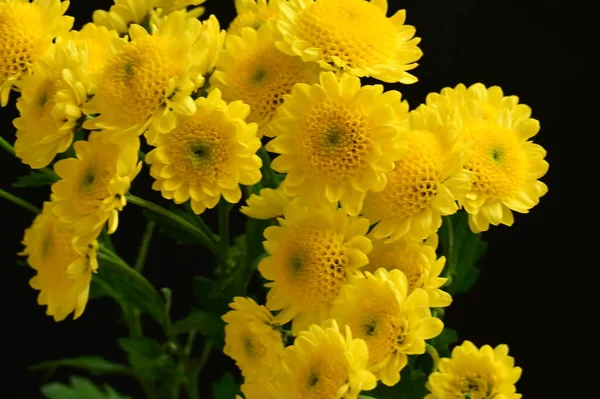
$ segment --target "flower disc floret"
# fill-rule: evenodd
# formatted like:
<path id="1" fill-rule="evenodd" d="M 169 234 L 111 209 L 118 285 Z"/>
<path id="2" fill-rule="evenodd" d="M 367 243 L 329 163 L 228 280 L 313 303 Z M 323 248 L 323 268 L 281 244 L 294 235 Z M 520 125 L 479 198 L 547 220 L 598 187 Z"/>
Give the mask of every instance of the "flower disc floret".
<path id="1" fill-rule="evenodd" d="M 371 77 L 387 82 L 399 82 L 407 84 L 416 82 L 417 78 L 407 72 L 417 66 L 416 61 L 422 56 L 422 52 L 417 46 L 421 39 L 414 37 L 416 30 L 413 26 L 404 25 L 406 14 L 404 10 L 399 11 L 391 17 L 387 18 L 387 0 L 292 0 L 281 3 L 281 16 L 276 24 L 284 39 L 278 42 L 278 47 L 287 54 L 299 56 L 305 61 L 316 61 L 324 70 L 341 70 L 357 77 Z"/>
<path id="2" fill-rule="evenodd" d="M 276 317 L 276 322 L 284 324 L 293 319 L 292 330 L 295 335 L 312 324 L 319 324 L 328 318 L 330 309 L 341 288 L 355 271 L 367 263 L 367 255 L 371 249 L 371 242 L 365 235 L 368 229 L 367 220 L 347 216 L 342 210 L 331 207 L 316 210 L 302 207 L 292 203 L 284 211 L 284 217 L 279 219 L 281 226 L 272 226 L 266 229 L 264 246 L 269 255 L 260 262 L 258 268 L 262 275 L 272 282 L 265 284 L 270 288 L 267 298 L 267 307 L 272 310 L 282 310 Z"/>
<path id="3" fill-rule="evenodd" d="M 400 101 L 401 93 L 394 91 L 383 93 L 383 85 L 360 87 L 360 79 L 344 74 L 339 80 L 331 71 L 320 74 L 320 85 L 296 84 L 290 95 L 284 97 L 285 102 L 278 110 L 266 134 L 276 137 L 266 145 L 267 150 L 280 154 L 271 165 L 277 172 L 288 173 L 283 184 L 287 195 L 297 196 L 308 206 L 323 206 L 340 201 L 345 210 L 355 216 L 360 210 L 367 191 L 381 191 L 387 183 L 386 173 L 391 172 L 395 161 L 401 158 L 405 149 L 404 130 L 409 105 Z"/>
<path id="4" fill-rule="evenodd" d="M 321 399 L 325 398 L 340 399 L 357 399 L 362 390 L 370 390 L 376 387 L 376 380 L 373 374 L 366 370 L 368 355 L 367 347 L 363 340 L 353 338 L 349 328 L 345 328 L 345 335 L 340 332 L 337 323 L 333 322 L 324 328 L 312 324 L 308 330 L 301 333 L 292 346 L 287 347 L 284 352 L 282 370 L 277 379 L 277 398 L 284 399 Z"/>
<path id="5" fill-rule="evenodd" d="M 425 352 L 425 340 L 433 338 L 440 334 L 444 324 L 437 318 L 431 316 L 427 292 L 418 288 L 408 295 L 408 283 L 405 275 L 399 270 L 387 271 L 381 267 L 373 274 L 366 272 L 364 277 L 354 277 L 349 284 L 343 287 L 332 311 L 332 317 L 342 326 L 348 326 L 355 336 L 365 341 L 369 350 L 368 368 L 386 385 L 393 386 L 400 380 L 400 373 L 407 363 L 409 354 L 421 354 Z"/>
<path id="6" fill-rule="evenodd" d="M 51 46 L 56 37 L 70 30 L 74 21 L 73 17 L 63 15 L 69 6 L 70 1 L 50 0 L 4 0 L 0 0 L 0 106 L 7 106 L 10 91 L 23 74 L 30 71 L 34 64 Z"/>
<path id="7" fill-rule="evenodd" d="M 21 255 L 27 255 L 29 265 L 38 272 L 30 281 L 30 287 L 40 291 L 38 298 L 38 304 L 47 306 L 47 315 L 52 316 L 55 321 L 63 321 L 70 313 L 74 313 L 75 320 L 82 315 L 87 303 L 92 273 L 96 271 L 98 267 L 96 256 L 97 244 L 95 240 L 85 241 L 76 237 L 62 225 L 53 213 L 53 203 L 46 202 L 40 215 L 36 217 L 31 227 L 26 230 L 23 241 L 25 248 Z"/>
<path id="8" fill-rule="evenodd" d="M 146 160 L 151 166 L 150 173 L 156 180 L 152 187 L 161 192 L 165 198 L 172 199 L 178 204 L 191 200 L 192 209 L 198 214 L 216 206 L 221 196 L 230 203 L 237 203 L 242 198 L 239 184 L 252 185 L 258 182 L 261 177 L 260 168 L 263 164 L 256 153 L 262 144 L 256 135 L 257 125 L 252 123 L 248 124 L 244 121 L 249 112 L 249 107 L 238 100 L 229 104 L 221 100 L 220 90 L 214 90 L 205 98 L 198 98 L 195 103 L 196 113 L 191 116 L 181 116 L 173 130 L 168 133 L 159 135 L 156 148 L 147 155 Z"/>
<path id="9" fill-rule="evenodd" d="M 257 30 L 263 26 L 268 21 L 278 17 L 279 15 L 279 6 L 282 0 L 235 0 L 236 16 L 228 27 L 227 32 L 230 35 L 240 35 L 245 27 Z"/>
<path id="10" fill-rule="evenodd" d="M 521 376 L 522 368 L 514 366 L 514 358 L 508 355 L 508 345 L 500 345 L 493 349 L 488 344 L 478 349 L 472 342 L 466 341 L 453 349 L 451 358 L 442 358 L 439 363 L 439 370 L 434 372 L 430 375 L 426 385 L 430 393 L 424 399 L 461 399 L 467 397 L 474 399 L 500 398 L 505 399 L 520 399 L 523 395 L 516 393 L 515 385 Z"/>

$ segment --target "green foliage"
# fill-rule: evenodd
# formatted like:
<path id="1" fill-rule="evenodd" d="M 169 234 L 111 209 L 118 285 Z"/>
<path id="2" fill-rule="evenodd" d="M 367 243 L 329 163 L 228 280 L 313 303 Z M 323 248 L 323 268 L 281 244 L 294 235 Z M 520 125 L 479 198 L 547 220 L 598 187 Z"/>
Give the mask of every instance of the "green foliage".
<path id="1" fill-rule="evenodd" d="M 16 188 L 37 187 L 49 186 L 59 180 L 58 176 L 48 169 L 44 169 L 40 171 L 36 170 L 32 170 L 29 174 L 19 177 L 16 182 L 11 185 Z"/>
<path id="2" fill-rule="evenodd" d="M 391 387 L 386 386 L 379 382 L 377 386 L 374 390 L 368 392 L 368 394 L 377 399 L 423 399 L 428 392 L 425 386 L 428 376 L 428 375 L 416 366 L 417 356 L 409 356 L 409 363 L 402 371 L 399 383 Z"/>
<path id="3" fill-rule="evenodd" d="M 481 234 L 472 233 L 468 225 L 468 215 L 463 211 L 450 216 L 444 217 L 444 222 L 438 233 L 442 252 L 446 257 L 446 266 L 443 274 L 449 279 L 444 288 L 444 289 L 452 295 L 468 292 L 477 279 L 480 270 L 475 265 L 485 253 L 487 249 L 487 244 L 481 240 Z"/>
<path id="4" fill-rule="evenodd" d="M 100 356 L 80 356 L 82 357 L 67 358 L 43 362 L 29 367 L 29 371 L 47 370 L 51 373 L 60 367 L 67 367 L 83 369 L 94 375 L 113 374 L 131 374 L 131 370 L 127 367 L 123 365 L 111 362 Z"/>
<path id="5" fill-rule="evenodd" d="M 429 341 L 432 346 L 436 348 L 440 357 L 450 357 L 450 346 L 458 341 L 458 336 L 456 331 L 450 328 L 445 327 L 441 334 Z"/>
<path id="6" fill-rule="evenodd" d="M 193 309 L 187 317 L 174 323 L 172 327 L 172 334 L 179 335 L 187 333 L 193 330 L 197 330 L 201 335 L 210 336 L 215 335 L 223 331 L 224 327 L 224 323 L 221 318 L 213 314 L 197 309 Z"/>
<path id="7" fill-rule="evenodd" d="M 130 397 L 121 395 L 109 386 L 104 385 L 101 389 L 85 378 L 73 376 L 70 380 L 70 385 L 55 383 L 47 384 L 41 388 L 41 392 L 47 399 L 131 399 Z"/>
<path id="8" fill-rule="evenodd" d="M 145 210 L 142 212 L 148 220 L 155 222 L 157 226 L 159 226 L 161 232 L 175 239 L 178 244 L 201 244 L 202 242 L 199 238 L 191 233 L 187 230 L 181 227 L 181 225 L 168 218 L 151 211 Z M 174 211 L 175 207 L 171 207 L 170 211 Z M 185 218 L 188 218 L 187 214 Z"/>
<path id="9" fill-rule="evenodd" d="M 221 379 L 213 383 L 212 388 L 212 399 L 230 399 L 235 398 L 236 395 L 240 395 L 241 393 L 235 380 L 231 373 L 225 373 L 221 378 Z"/>

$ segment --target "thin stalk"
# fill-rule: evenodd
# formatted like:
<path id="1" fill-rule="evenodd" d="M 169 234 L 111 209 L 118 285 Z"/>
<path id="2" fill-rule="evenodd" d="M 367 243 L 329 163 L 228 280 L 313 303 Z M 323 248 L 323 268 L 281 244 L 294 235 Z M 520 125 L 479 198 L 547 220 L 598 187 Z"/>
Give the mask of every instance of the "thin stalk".
<path id="1" fill-rule="evenodd" d="M 444 219 L 444 223 L 442 224 L 446 227 L 448 238 L 448 244 L 447 252 L 448 259 L 446 260 L 450 263 L 453 263 L 454 244 L 453 229 L 452 222 L 450 216 L 446 216 Z"/>
<path id="2" fill-rule="evenodd" d="M 148 221 L 142 240 L 142 242 L 139 249 L 138 254 L 134 268 L 138 273 L 142 273 L 146 260 L 149 247 L 151 241 L 155 226 L 155 222 L 151 221 Z"/>
<path id="3" fill-rule="evenodd" d="M 431 356 L 433 363 L 432 372 L 433 372 L 437 371 L 440 358 L 439 354 L 436 349 L 436 348 L 429 344 L 426 344 L 426 352 Z"/>
<path id="4" fill-rule="evenodd" d="M 275 173 L 271 166 L 270 158 L 264 146 L 261 146 L 257 153 L 261 159 L 263 164 L 261 168 L 261 171 L 263 178 L 262 180 L 264 187 L 271 188 L 277 188 L 277 181 Z"/>
<path id="5" fill-rule="evenodd" d="M 227 259 L 227 256 L 229 248 L 229 217 L 230 211 L 232 207 L 230 203 L 223 199 L 222 199 L 218 209 L 219 215 L 219 241 L 221 253 L 223 259 Z"/>
<path id="6" fill-rule="evenodd" d="M 97 255 L 98 258 L 118 267 L 129 277 L 137 281 L 141 285 L 145 286 L 149 289 L 155 291 L 154 286 L 145 278 L 116 254 L 105 247 L 100 245 Z"/>
<path id="7" fill-rule="evenodd" d="M 10 143 L 0 136 L 0 147 L 10 154 L 14 156 L 17 156 L 13 147 Z"/>
<path id="8" fill-rule="evenodd" d="M 35 214 L 41 213 L 40 209 L 27 201 L 22 199 L 19 197 L 1 189 L 0 190 L 0 197 L 9 201 Z"/>

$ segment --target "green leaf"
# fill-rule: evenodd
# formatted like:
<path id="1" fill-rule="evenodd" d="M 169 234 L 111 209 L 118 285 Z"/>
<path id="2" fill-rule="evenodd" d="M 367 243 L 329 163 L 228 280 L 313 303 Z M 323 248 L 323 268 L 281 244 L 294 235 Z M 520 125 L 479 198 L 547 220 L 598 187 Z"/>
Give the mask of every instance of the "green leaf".
<path id="1" fill-rule="evenodd" d="M 110 374 L 131 374 L 131 370 L 127 367 L 121 364 L 113 363 L 99 356 L 80 356 L 82 357 L 60 359 L 43 362 L 29 367 L 29 371 L 48 370 L 51 372 L 60 367 L 68 367 L 84 369 L 95 375 Z"/>
<path id="2" fill-rule="evenodd" d="M 48 186 L 54 183 L 59 180 L 59 177 L 48 169 L 44 172 L 36 170 L 32 170 L 29 174 L 22 176 L 18 177 L 17 181 L 11 185 L 16 188 L 37 187 Z"/>
<path id="3" fill-rule="evenodd" d="M 450 346 L 458 341 L 458 336 L 456 331 L 450 328 L 445 327 L 440 335 L 436 337 L 429 341 L 430 344 L 436 348 L 440 357 L 450 357 L 451 352 L 450 350 Z"/>
<path id="4" fill-rule="evenodd" d="M 122 266 L 116 266 L 114 263 L 103 258 L 98 258 L 101 264 L 92 280 L 93 297 L 108 296 L 112 297 L 124 307 L 132 306 L 138 309 L 142 312 L 150 315 L 161 324 L 165 325 L 165 306 L 164 302 L 158 293 L 150 283 L 132 268 L 126 269 Z M 132 278 L 133 273 L 137 275 L 136 278 Z M 145 279 L 146 283 L 142 284 Z"/>
<path id="5" fill-rule="evenodd" d="M 88 379 L 74 376 L 70 380 L 70 385 L 66 385 L 61 383 L 53 383 L 45 385 L 41 388 L 41 392 L 47 399 L 131 399 L 130 397 L 122 395 L 118 393 L 108 385 L 104 385 L 102 389 L 98 387 Z"/>
<path id="6" fill-rule="evenodd" d="M 447 261 L 443 275 L 447 277 L 448 281 L 443 289 L 452 295 L 468 292 L 477 279 L 480 270 L 475 265 L 485 253 L 487 249 L 487 244 L 481 240 L 481 234 L 472 233 L 468 225 L 468 215 L 462 211 L 450 216 L 444 217 L 444 221 L 439 233 L 440 245 L 442 252 L 446 257 Z"/>
<path id="7" fill-rule="evenodd" d="M 186 230 L 182 229 L 180 225 L 170 219 L 156 213 L 147 210 L 143 210 L 143 213 L 147 219 L 156 223 L 156 225 L 160 227 L 160 231 L 165 234 L 175 239 L 178 244 L 200 244 L 203 242 L 194 235 L 190 233 Z"/>
<path id="8" fill-rule="evenodd" d="M 224 323 L 221 318 L 213 314 L 208 313 L 198 309 L 193 309 L 191 313 L 185 318 L 173 324 L 172 329 L 173 334 L 178 335 L 187 333 L 192 330 L 196 330 L 201 334 L 205 336 L 215 335 L 223 331 L 224 327 Z"/>
<path id="9" fill-rule="evenodd" d="M 425 386 L 427 380 L 427 376 L 423 371 L 414 368 L 416 357 L 411 355 L 409 358 L 409 364 L 401 371 L 401 379 L 396 385 L 389 387 L 379 383 L 375 389 L 369 392 L 368 394 L 380 399 L 423 399 L 428 392 Z"/>
<path id="10" fill-rule="evenodd" d="M 236 395 L 240 395 L 241 393 L 238 387 L 238 384 L 236 383 L 232 374 L 228 372 L 222 376 L 220 380 L 213 383 L 212 386 L 212 399 L 231 399 L 236 397 Z"/>

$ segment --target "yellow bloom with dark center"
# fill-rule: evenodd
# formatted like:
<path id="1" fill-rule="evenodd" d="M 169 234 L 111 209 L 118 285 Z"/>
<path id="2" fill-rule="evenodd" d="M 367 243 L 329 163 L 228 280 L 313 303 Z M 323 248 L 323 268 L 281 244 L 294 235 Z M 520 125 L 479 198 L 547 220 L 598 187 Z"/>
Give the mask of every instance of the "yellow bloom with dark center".
<path id="1" fill-rule="evenodd" d="M 365 341 L 369 350 L 368 369 L 374 373 L 383 384 L 393 386 L 399 381 L 401 370 L 407 365 L 408 355 L 425 353 L 425 340 L 433 338 L 440 334 L 443 329 L 442 320 L 431 316 L 428 297 L 424 290 L 417 288 L 409 294 L 407 277 L 399 270 L 387 271 L 381 267 L 373 274 L 366 272 L 364 277 L 354 277 L 349 284 L 343 287 L 332 311 L 332 317 L 342 326 L 348 326 L 355 337 Z"/>
<path id="2" fill-rule="evenodd" d="M 38 298 L 38 304 L 47 306 L 47 315 L 53 316 L 55 321 L 62 321 L 73 311 L 75 320 L 82 315 L 87 303 L 92 272 L 96 271 L 98 267 L 96 256 L 97 244 L 95 240 L 87 241 L 77 238 L 60 223 L 53 213 L 54 204 L 46 202 L 40 215 L 36 217 L 31 227 L 26 230 L 23 241 L 25 248 L 21 255 L 28 255 L 28 263 L 37 273 L 30 281 L 30 287 L 40 291 Z"/>
<path id="3" fill-rule="evenodd" d="M 306 63 L 298 58 L 284 54 L 275 47 L 276 34 L 269 25 L 264 25 L 257 31 L 248 28 L 243 30 L 240 36 L 232 35 L 227 38 L 226 50 L 222 54 L 217 65 L 217 69 L 212 76 L 211 87 L 216 87 L 221 90 L 226 101 L 240 100 L 251 106 L 251 112 L 247 121 L 258 123 L 260 128 L 270 121 L 276 110 L 283 102 L 284 95 L 289 94 L 296 83 L 317 83 L 320 69 L 316 63 Z M 259 136 L 263 135 L 259 129 Z"/>
<path id="4" fill-rule="evenodd" d="M 16 154 L 25 163 L 36 169 L 45 167 L 54 159 L 57 154 L 66 151 L 71 145 L 77 125 L 83 116 L 82 108 L 93 88 L 93 83 L 89 75 L 87 65 L 87 48 L 68 41 L 64 41 L 56 45 L 35 63 L 32 68 L 32 74 L 26 74 L 18 84 L 22 94 L 16 103 L 20 116 L 12 122 L 17 129 L 15 147 Z"/>
<path id="5" fill-rule="evenodd" d="M 408 286 L 408 295 L 418 288 L 422 289 L 428 294 L 430 307 L 445 307 L 451 304 L 452 298 L 449 294 L 441 289 L 448 279 L 440 276 L 446 262 L 446 257 L 437 258 L 436 253 L 438 238 L 435 234 L 424 242 L 404 238 L 396 241 L 378 240 L 373 240 L 373 249 L 369 255 L 369 263 L 361 270 L 373 273 L 381 267 L 389 271 L 397 269 L 403 272 L 407 278 Z"/>
<path id="6" fill-rule="evenodd" d="M 269 382 L 275 370 L 279 367 L 284 347 L 282 334 L 273 328 L 274 324 L 273 317 L 266 307 L 260 306 L 250 298 L 235 297 L 230 306 L 233 310 L 221 317 L 227 324 L 225 328 L 225 346 L 223 350 L 225 354 L 235 360 L 243 375 L 247 384 L 260 384 Z"/>
<path id="7" fill-rule="evenodd" d="M 416 62 L 422 56 L 422 52 L 417 46 L 421 39 L 414 37 L 416 30 L 413 26 L 404 25 L 406 14 L 404 10 L 399 11 L 389 18 L 386 17 L 388 4 L 387 0 L 292 0 L 280 4 L 281 11 L 277 26 L 284 38 L 278 42 L 278 47 L 287 54 L 299 56 L 305 61 L 316 61 L 324 70 L 341 70 L 357 77 L 371 77 L 387 82 L 398 82 L 409 84 L 417 81 L 416 77 L 407 72 L 417 66 Z"/>
<path id="8" fill-rule="evenodd" d="M 261 189 L 258 195 L 253 193 L 246 201 L 246 205 L 241 207 L 240 211 L 247 216 L 256 219 L 271 219 L 279 217 L 283 215 L 285 209 L 293 199 L 284 193 L 280 186 L 276 189 L 266 188 Z"/>
<path id="9" fill-rule="evenodd" d="M 328 318 L 331 307 L 340 290 L 354 272 L 368 262 L 367 255 L 371 249 L 371 241 L 365 237 L 369 226 L 367 220 L 348 216 L 345 212 L 334 207 L 319 209 L 301 207 L 293 203 L 284 209 L 284 217 L 279 219 L 280 225 L 268 227 L 264 232 L 266 240 L 263 244 L 269 256 L 262 259 L 257 268 L 264 277 L 272 282 L 266 284 L 270 289 L 267 296 L 267 307 L 272 310 L 282 310 L 276 317 L 276 323 L 284 324 L 293 319 L 292 330 L 294 335 L 314 324 L 320 324 Z"/>
<path id="10" fill-rule="evenodd" d="M 235 0 L 236 16 L 227 29 L 227 33 L 231 35 L 240 35 L 243 29 L 247 27 L 257 30 L 266 23 L 266 22 L 279 16 L 279 7 L 282 0 Z"/>
<path id="11" fill-rule="evenodd" d="M 261 180 L 260 168 L 263 164 L 256 153 L 262 144 L 256 135 L 257 125 L 252 123 L 248 124 L 244 121 L 249 112 L 249 107 L 238 100 L 228 104 L 222 100 L 220 90 L 213 90 L 207 98 L 201 97 L 195 101 L 196 114 L 189 116 L 180 116 L 175 128 L 168 133 L 159 135 L 155 144 L 156 148 L 147 155 L 146 160 L 151 166 L 150 173 L 156 180 L 152 187 L 162 193 L 163 197 L 174 200 L 178 205 L 191 199 L 192 210 L 198 214 L 216 206 L 221 196 L 230 203 L 238 203 L 242 197 L 239 184 L 252 185 Z"/>
<path id="12" fill-rule="evenodd" d="M 367 193 L 361 213 L 373 223 L 378 222 L 371 233 L 376 238 L 390 237 L 394 239 L 405 237 L 409 239 L 422 240 L 436 233 L 442 223 L 442 216 L 454 214 L 458 209 L 457 201 L 470 191 L 473 177 L 471 173 L 463 169 L 470 154 L 468 147 L 462 142 L 447 120 L 452 112 L 450 107 L 421 106 L 410 113 L 409 120 L 410 129 L 407 136 L 409 150 L 403 158 L 396 162 L 394 170 L 386 174 L 387 184 L 382 191 Z"/>
<path id="13" fill-rule="evenodd" d="M 85 111 L 88 115 L 101 114 L 84 122 L 84 128 L 91 130 L 109 130 L 123 133 L 142 134 L 149 126 L 159 133 L 167 132 L 172 129 L 175 123 L 175 114 L 192 115 L 195 111 L 195 105 L 190 94 L 204 82 L 204 78 L 195 65 L 201 63 L 205 55 L 202 50 L 193 46 L 202 23 L 194 19 L 187 19 L 183 12 L 174 12 L 168 16 L 152 35 L 139 25 L 132 25 L 129 30 L 130 42 L 120 39 L 113 41 L 114 52 L 108 61 L 99 80 L 96 94 L 92 100 L 86 104 Z"/>
<path id="14" fill-rule="evenodd" d="M 280 154 L 272 163 L 273 170 L 287 174 L 283 184 L 285 192 L 291 196 L 298 196 L 306 204 L 313 207 L 339 202 L 350 215 L 357 215 L 368 191 L 382 191 L 387 183 L 386 174 L 393 170 L 395 161 L 401 158 L 406 148 L 404 134 L 408 108 L 407 102 L 400 102 L 401 94 L 396 91 L 383 92 L 383 85 L 361 86 L 358 78 L 344 74 L 338 79 L 333 72 L 323 72 L 320 77 L 320 85 L 296 84 L 290 95 L 284 96 L 285 103 L 279 107 L 265 134 L 276 137 L 266 145 L 267 150 Z"/>
<path id="15" fill-rule="evenodd" d="M 128 193 L 131 183 L 140 171 L 142 164 L 138 161 L 139 141 L 137 137 L 116 140 L 109 132 L 91 132 L 88 141 L 78 141 L 74 143 L 76 158 L 68 158 L 57 162 L 54 167 L 61 180 L 53 184 L 51 188 L 55 198 L 53 211 L 60 221 L 69 226 L 77 236 L 97 236 L 107 222 L 109 235 L 117 229 L 118 223 L 118 211 L 122 210 L 126 203 L 125 195 Z"/>
<path id="16" fill-rule="evenodd" d="M 112 5 L 108 11 L 102 10 L 96 10 L 93 14 L 93 20 L 95 25 L 104 27 L 122 34 L 126 34 L 130 26 L 134 24 L 149 26 L 162 16 L 178 10 L 185 11 L 187 18 L 197 18 L 202 15 L 204 11 L 204 7 L 195 7 L 187 12 L 186 7 L 191 6 L 197 6 L 204 3 L 207 0 L 114 0 L 114 5 Z"/>
<path id="17" fill-rule="evenodd" d="M 10 91 L 23 74 L 30 71 L 36 61 L 51 47 L 54 38 L 70 30 L 75 20 L 71 17 L 63 15 L 69 6 L 70 1 L 50 0 L 4 0 L 0 0 L 0 106 L 4 107 L 8 102 Z"/>
<path id="18" fill-rule="evenodd" d="M 523 395 L 516 393 L 515 385 L 521 376 L 522 368 L 514 366 L 514 358 L 508 355 L 508 346 L 503 344 L 493 349 L 488 344 L 478 349 L 472 342 L 466 341 L 463 344 L 454 348 L 450 359 L 446 358 L 441 359 L 439 363 L 439 370 L 431 374 L 426 385 L 430 393 L 424 399 L 489 399 L 493 398 L 512 399 L 520 399 Z"/>
<path id="19" fill-rule="evenodd" d="M 281 371 L 276 380 L 277 398 L 282 399 L 356 399 L 362 390 L 370 390 L 376 387 L 376 380 L 374 375 L 366 369 L 369 355 L 367 346 L 363 340 L 353 338 L 350 329 L 340 330 L 335 322 L 331 322 L 324 328 L 313 324 L 307 331 L 303 331 L 295 340 L 293 345 L 285 349 Z"/>

